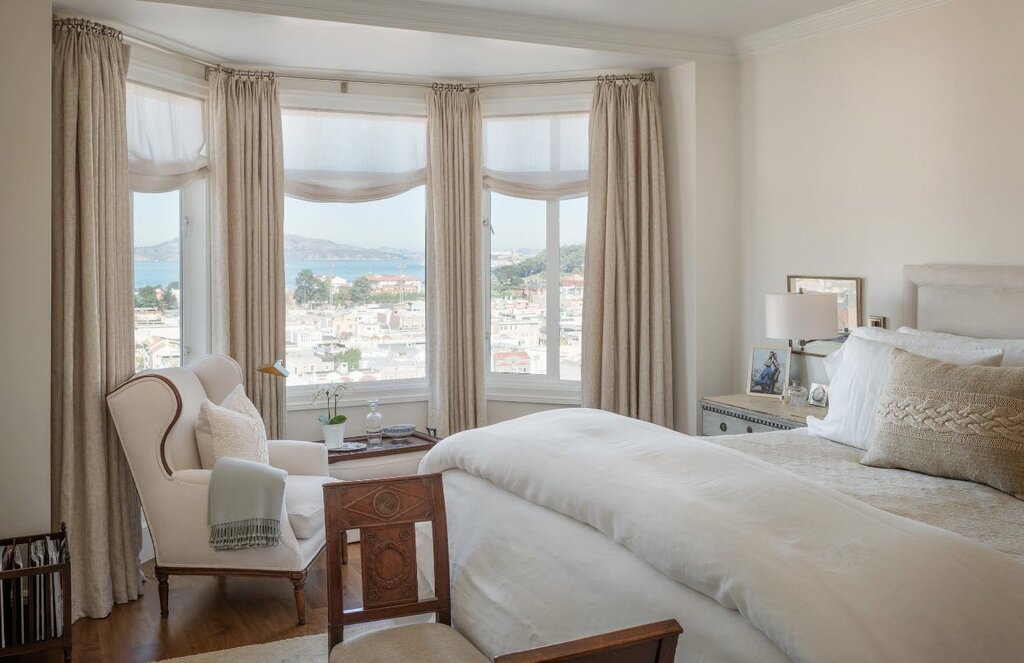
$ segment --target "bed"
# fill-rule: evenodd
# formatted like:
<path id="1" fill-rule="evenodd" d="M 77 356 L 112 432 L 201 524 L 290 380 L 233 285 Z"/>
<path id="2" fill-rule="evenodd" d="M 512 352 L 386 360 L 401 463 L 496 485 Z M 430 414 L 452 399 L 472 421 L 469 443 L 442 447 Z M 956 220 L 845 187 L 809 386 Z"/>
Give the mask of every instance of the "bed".
<path id="1" fill-rule="evenodd" d="M 686 628 L 675 661 L 1019 661 L 1024 640 L 1024 502 L 983 485 L 859 465 L 862 452 L 809 434 L 806 430 L 697 439 L 597 411 L 567 410 L 544 413 L 451 437 L 429 453 L 420 470 L 445 472 L 455 625 L 489 656 L 674 616 Z M 907 322 L 924 329 L 990 338 L 1024 338 L 1024 268 L 907 267 Z"/>

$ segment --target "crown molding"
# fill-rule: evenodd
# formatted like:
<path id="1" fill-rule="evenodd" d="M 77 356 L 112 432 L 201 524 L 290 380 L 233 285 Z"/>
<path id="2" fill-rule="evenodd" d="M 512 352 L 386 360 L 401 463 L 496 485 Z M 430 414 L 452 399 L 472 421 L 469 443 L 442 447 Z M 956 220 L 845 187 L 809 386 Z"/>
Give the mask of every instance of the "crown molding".
<path id="1" fill-rule="evenodd" d="M 734 43 L 736 54 L 743 56 L 778 49 L 805 42 L 836 33 L 854 30 L 872 24 L 948 3 L 954 0 L 862 0 L 738 38 Z"/>
<path id="2" fill-rule="evenodd" d="M 731 40 L 709 38 L 559 19 L 542 18 L 513 12 L 462 7 L 418 0 L 146 0 L 168 4 L 366 25 L 594 50 L 646 55 L 683 60 L 699 58 L 733 58 L 736 54 Z"/>

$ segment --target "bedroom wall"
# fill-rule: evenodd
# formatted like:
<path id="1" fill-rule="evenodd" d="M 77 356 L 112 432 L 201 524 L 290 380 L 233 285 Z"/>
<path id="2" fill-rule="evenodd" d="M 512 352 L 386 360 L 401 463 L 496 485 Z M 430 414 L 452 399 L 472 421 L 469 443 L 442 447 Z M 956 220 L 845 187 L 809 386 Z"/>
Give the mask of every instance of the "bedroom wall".
<path id="1" fill-rule="evenodd" d="M 1024 4 L 1016 0 L 958 0 L 857 30 L 745 58 L 741 64 L 745 338 L 739 350 L 746 352 L 750 343 L 763 340 L 763 294 L 785 290 L 787 273 L 864 276 L 865 314 L 888 315 L 892 329 L 901 325 L 902 265 L 912 263 L 1024 264 L 1024 128 Z"/>
<path id="2" fill-rule="evenodd" d="M 697 406 L 700 396 L 734 392 L 740 380 L 740 363 L 735 350 L 742 336 L 741 277 L 738 189 L 739 139 L 739 65 L 734 62 L 712 60 L 687 63 L 659 72 L 658 81 L 662 105 L 669 220 L 670 263 L 673 312 L 673 344 L 676 428 L 684 432 L 697 432 L 699 415 Z"/>
<path id="3" fill-rule="evenodd" d="M 0 365 L 3 377 L 0 381 L 0 522 L 0 538 L 48 530 L 50 522 L 49 391 L 50 355 L 50 81 L 51 6 L 49 0 L 5 0 L 0 8 L 0 97 L 0 243 L 6 249 L 0 265 Z"/>

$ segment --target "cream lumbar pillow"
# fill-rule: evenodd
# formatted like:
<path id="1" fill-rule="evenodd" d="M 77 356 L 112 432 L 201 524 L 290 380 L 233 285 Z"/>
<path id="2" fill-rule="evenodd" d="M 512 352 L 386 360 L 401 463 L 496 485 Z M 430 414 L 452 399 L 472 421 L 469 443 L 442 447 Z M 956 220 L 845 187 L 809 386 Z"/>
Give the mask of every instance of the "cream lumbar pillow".
<path id="1" fill-rule="evenodd" d="M 813 435 L 865 450 L 870 447 L 875 436 L 875 416 L 879 400 L 887 384 L 890 367 L 890 355 L 893 345 L 869 340 L 853 335 L 843 345 L 841 363 L 832 378 L 829 390 L 829 410 L 824 420 L 808 416 L 808 431 Z M 998 366 L 1002 359 L 1002 351 L 995 349 L 963 350 L 953 347 L 931 346 L 926 339 L 918 346 L 909 349 L 922 355 L 962 365 L 983 365 Z M 906 336 L 912 342 L 915 337 Z"/>
<path id="2" fill-rule="evenodd" d="M 238 384 L 218 406 L 208 399 L 201 404 L 195 428 L 198 449 L 203 469 L 212 469 L 220 457 L 242 458 L 266 464 L 270 461 L 265 427 L 259 412 L 245 394 L 242 386 Z"/>
<path id="3" fill-rule="evenodd" d="M 904 469 L 931 475 L 982 483 L 1024 499 L 1024 368 L 961 366 L 921 357 L 900 349 L 893 349 L 889 381 L 877 410 L 877 432 L 873 445 L 861 462 L 872 467 Z"/>

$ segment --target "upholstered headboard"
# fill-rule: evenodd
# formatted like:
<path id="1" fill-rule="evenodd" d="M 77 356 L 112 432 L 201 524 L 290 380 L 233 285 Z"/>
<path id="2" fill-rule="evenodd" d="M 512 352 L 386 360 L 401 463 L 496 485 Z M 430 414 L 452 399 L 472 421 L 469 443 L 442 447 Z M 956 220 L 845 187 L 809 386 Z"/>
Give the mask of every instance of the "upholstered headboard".
<path id="1" fill-rule="evenodd" d="M 1024 267 L 1001 267 L 926 265 L 911 265 L 904 268 L 906 287 L 904 295 L 904 324 L 925 330 L 950 333 L 981 338 L 1024 338 Z"/>

